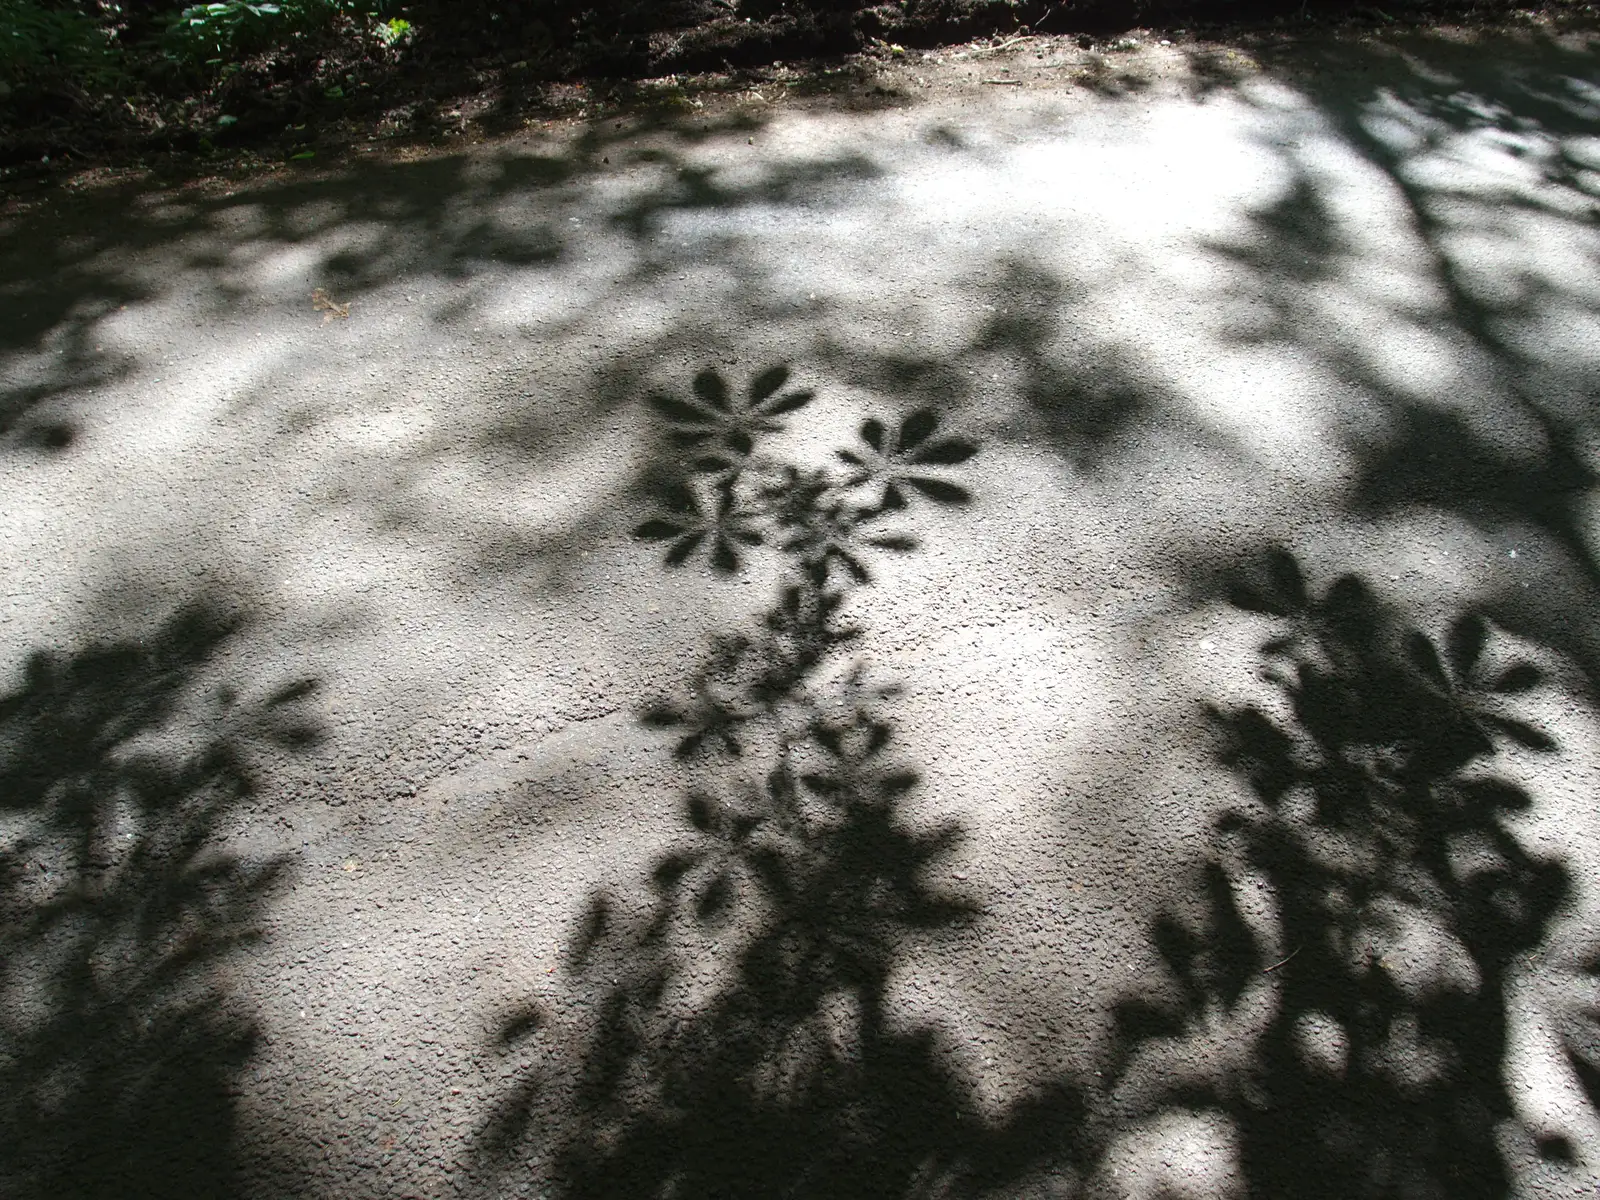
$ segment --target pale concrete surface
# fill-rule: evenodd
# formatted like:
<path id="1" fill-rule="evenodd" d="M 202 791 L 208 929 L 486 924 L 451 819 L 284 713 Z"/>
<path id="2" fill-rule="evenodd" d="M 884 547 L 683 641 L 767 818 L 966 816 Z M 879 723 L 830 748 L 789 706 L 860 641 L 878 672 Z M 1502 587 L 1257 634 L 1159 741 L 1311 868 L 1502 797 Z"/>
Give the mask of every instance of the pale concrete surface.
<path id="1" fill-rule="evenodd" d="M 1120 1003 L 1182 992 L 1152 933 L 1164 913 L 1202 920 L 1206 863 L 1224 863 L 1264 955 L 1291 956 L 1272 881 L 1231 860 L 1217 818 L 1262 809 L 1241 775 L 1220 762 L 1206 707 L 1282 706 L 1259 668 L 1273 619 L 1229 604 L 1225 579 L 1273 545 L 1293 552 L 1318 593 L 1348 572 L 1437 640 L 1461 612 L 1489 614 L 1497 654 L 1539 662 L 1543 680 L 1513 701 L 1556 749 L 1503 748 L 1491 760 L 1533 799 L 1502 825 L 1533 860 L 1559 862 L 1571 886 L 1536 949 L 1489 973 L 1445 931 L 1398 916 L 1370 927 L 1398 997 L 1504 988 L 1505 1042 L 1481 1091 L 1505 1177 L 1451 1192 L 1396 1165 L 1363 1195 L 1592 1195 L 1600 1180 L 1594 951 L 1600 937 L 1600 719 L 1596 715 L 1600 316 L 1600 76 L 1585 40 L 1313 47 L 1258 63 L 1201 48 L 1147 46 L 1101 64 L 1054 45 L 901 67 L 898 98 L 866 109 L 771 95 L 651 124 L 605 121 L 412 162 L 379 160 L 327 176 L 149 193 L 111 208 L 90 198 L 6 219 L 0 527 L 8 763 L 33 754 L 19 714 L 34 697 L 57 730 L 83 705 L 27 676 L 29 656 L 145 640 L 183 604 L 217 605 L 240 622 L 202 661 L 149 671 L 177 700 L 131 732 L 112 718 L 52 761 L 56 791 L 2 802 L 11 902 L 26 916 L 130 871 L 105 927 L 73 910 L 37 932 L 20 916 L 0 987 L 5 1116 L 42 1157 L 4 1160 L 19 1195 L 46 1194 L 54 1161 L 93 1142 L 164 1145 L 151 1077 L 220 1079 L 177 1163 L 231 1196 L 579 1195 L 561 1156 L 583 1117 L 579 1067 L 633 942 L 582 963 L 572 948 L 596 895 L 644 920 L 654 862 L 691 836 L 670 739 L 637 723 L 640 705 L 687 682 L 712 636 L 770 604 L 772 555 L 730 580 L 661 568 L 659 549 L 634 539 L 670 449 L 646 397 L 716 365 L 735 383 L 777 361 L 818 392 L 783 446 L 817 463 L 864 418 L 932 406 L 981 449 L 964 471 L 974 503 L 918 520 L 922 551 L 893 561 L 850 603 L 871 671 L 903 688 L 889 705 L 898 757 L 921 773 L 897 818 L 910 830 L 961 829 L 923 874 L 979 908 L 970 924 L 903 933 L 886 968 L 885 1031 L 922 1035 L 965 1122 L 1016 1135 L 989 1176 L 952 1154 L 909 1181 L 910 1195 L 1268 1196 L 1242 1124 L 1291 962 L 1170 1035 L 1134 1043 L 1113 1018 Z M 107 762 L 92 792 L 144 750 L 173 757 L 206 735 L 228 740 L 257 772 L 251 795 L 218 808 L 207 849 L 281 867 L 232 917 L 182 901 L 113 937 L 151 886 L 118 854 L 160 822 L 112 794 L 63 819 L 60 782 Z M 739 937 L 688 923 L 668 938 L 694 978 L 685 1013 L 735 986 Z M 46 982 L 64 954 L 108 973 L 77 1019 L 118 1028 L 81 1063 Z M 814 1016 L 843 1061 L 864 1018 L 841 992 Z M 1348 1048 L 1309 1011 L 1295 1027 L 1338 1075 Z M 214 1019 L 233 1033 L 178 1063 L 165 1042 Z M 314 729 L 310 744 L 284 751 L 258 735 L 272 720 Z M 506 1146 L 490 1135 L 508 1102 L 533 1114 Z M 315 287 L 351 306 L 346 320 L 312 310 Z M 191 964 L 175 949 L 187 937 L 220 940 Z M 198 1016 L 192 989 L 211 989 L 222 1016 Z"/>

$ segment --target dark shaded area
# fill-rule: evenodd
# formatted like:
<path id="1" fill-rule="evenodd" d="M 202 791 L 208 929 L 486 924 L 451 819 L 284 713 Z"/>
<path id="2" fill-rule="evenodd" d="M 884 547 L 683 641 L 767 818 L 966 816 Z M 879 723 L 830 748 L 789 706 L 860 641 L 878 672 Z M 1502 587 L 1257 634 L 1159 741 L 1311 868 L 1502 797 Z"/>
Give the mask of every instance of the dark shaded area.
<path id="1" fill-rule="evenodd" d="M 122 162 L 153 151 L 200 157 L 248 148 L 286 159 L 317 143 L 319 129 L 330 138 L 401 118 L 410 135 L 438 134 L 438 110 L 460 104 L 529 113 L 558 111 L 570 104 L 573 85 L 595 95 L 621 95 L 636 81 L 688 75 L 735 75 L 785 64 L 821 78 L 849 56 L 889 55 L 986 38 L 1072 33 L 1089 45 L 1133 29 L 1200 30 L 1221 37 L 1315 32 L 1333 28 L 1405 28 L 1441 21 L 1524 23 L 1532 12 L 1557 21 L 1593 20 L 1588 6 L 1575 0 L 1547 0 L 1532 8 L 1505 0 L 1391 0 L 1385 7 L 1352 0 L 825 0 L 512 0 L 492 3 L 377 2 L 330 7 L 311 26 L 282 19 L 257 22 L 268 33 L 220 58 L 176 50 L 168 31 L 183 5 L 133 2 L 84 18 L 103 27 L 112 53 L 98 53 L 93 73 L 76 61 L 37 62 L 0 96 L 0 164 L 35 164 L 42 158 Z M 399 42 L 383 31 L 390 17 L 409 23 Z"/>
<path id="2" fill-rule="evenodd" d="M 1218 26 L 1291 20 L 1304 28 L 1335 17 L 1374 17 L 1349 0 L 1317 0 L 1303 4 L 1269 0 L 911 0 L 888 4 L 857 0 L 675 0 L 617 0 L 602 7 L 576 0 L 527 0 L 489 6 L 420 0 L 408 9 L 431 34 L 427 53 L 472 58 L 503 51 L 507 41 L 537 55 L 540 69 L 558 78 L 640 78 L 682 72 L 703 72 L 857 53 L 880 41 L 926 48 L 985 36 L 1035 32 L 1107 35 L 1138 27 Z M 1405 0 L 1390 20 L 1421 20 L 1466 11 L 1467 5 Z M 1477 4 L 1470 9 L 1480 18 L 1493 12 Z"/>
<path id="3" fill-rule="evenodd" d="M 1262 647 L 1267 670 L 1288 704 L 1282 717 L 1253 707 L 1211 714 L 1226 742 L 1222 758 L 1247 779 L 1261 806 L 1226 817 L 1218 829 L 1220 852 L 1208 871 L 1211 920 L 1199 929 L 1171 919 L 1152 931 L 1180 984 L 1183 1003 L 1176 1011 L 1130 999 L 1122 1014 L 1129 1062 L 1165 1037 L 1180 1042 L 1198 1024 L 1241 1012 L 1246 994 L 1270 986 L 1276 1008 L 1265 1029 L 1240 1029 L 1249 1046 L 1246 1066 L 1166 1101 L 1221 1107 L 1237 1120 L 1251 1196 L 1503 1198 L 1511 1187 L 1494 1135 L 1513 1111 L 1502 1070 L 1506 1047 L 1505 983 L 1514 960 L 1537 946 L 1571 888 L 1562 865 L 1528 855 L 1504 821 L 1532 799 L 1494 769 L 1503 746 L 1553 750 L 1549 736 L 1517 716 L 1516 697 L 1539 684 L 1540 671 L 1503 651 L 1487 621 L 1470 615 L 1452 625 L 1441 645 L 1398 621 L 1355 575 L 1338 578 L 1320 598 L 1310 592 L 1293 557 L 1279 551 L 1235 591 L 1235 603 L 1278 619 L 1281 631 Z"/>
<path id="4" fill-rule="evenodd" d="M 287 869 L 283 860 L 249 863 L 227 853 L 218 843 L 253 788 L 247 753 L 252 740 L 302 746 L 317 736 L 296 712 L 309 682 L 287 687 L 258 707 L 241 705 L 228 693 L 195 697 L 194 679 L 231 636 L 236 621 L 221 609 L 202 605 L 180 612 L 139 643 L 97 647 L 68 655 L 43 650 L 31 657 L 20 689 L 0 699 L 0 812 L 6 831 L 0 862 L 0 1193 L 23 1200 L 80 1197 L 226 1197 L 234 1195 L 234 1076 L 250 1056 L 256 1037 L 251 1016 L 234 1004 L 212 975 L 220 960 L 252 936 L 255 919 Z"/>

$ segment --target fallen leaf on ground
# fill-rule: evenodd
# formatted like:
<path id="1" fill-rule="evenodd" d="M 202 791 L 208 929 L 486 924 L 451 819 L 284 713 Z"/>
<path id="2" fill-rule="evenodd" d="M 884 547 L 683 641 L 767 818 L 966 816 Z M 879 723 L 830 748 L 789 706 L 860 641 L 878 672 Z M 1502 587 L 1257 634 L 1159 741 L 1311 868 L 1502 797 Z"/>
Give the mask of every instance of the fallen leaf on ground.
<path id="1" fill-rule="evenodd" d="M 345 319 L 349 317 L 350 307 L 348 303 L 341 304 L 332 299 L 324 289 L 318 288 L 312 292 L 312 305 L 315 310 L 324 312 L 323 322 L 328 323 L 336 318 Z"/>

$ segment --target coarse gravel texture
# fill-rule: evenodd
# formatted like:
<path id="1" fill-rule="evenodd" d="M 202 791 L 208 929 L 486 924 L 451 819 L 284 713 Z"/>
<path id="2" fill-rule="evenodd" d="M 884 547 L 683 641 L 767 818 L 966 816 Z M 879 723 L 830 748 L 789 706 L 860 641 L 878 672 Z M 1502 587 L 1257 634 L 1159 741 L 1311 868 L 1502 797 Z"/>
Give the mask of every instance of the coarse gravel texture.
<path id="1" fill-rule="evenodd" d="M 1055 1197 L 1590 1196 L 1600 1184 L 1600 712 L 1600 414 L 1600 73 L 1587 35 L 1440 33 L 1263 51 L 1137 42 L 1106 54 L 1047 39 L 913 57 L 843 98 L 757 91 L 690 109 L 557 123 L 461 150 L 165 187 L 95 179 L 7 208 L 0 274 L 0 888 L 0 1194 L 22 1196 L 990 1195 Z M 702 698 L 712 639 L 757 629 L 787 568 L 771 538 L 725 576 L 635 535 L 688 466 L 667 405 L 708 368 L 737 388 L 778 362 L 816 395 L 762 445 L 802 467 L 925 408 L 978 452 L 950 470 L 972 502 L 908 506 L 915 551 L 877 551 L 840 615 L 863 632 L 805 678 L 814 713 L 847 712 L 851 663 L 893 692 L 871 702 L 902 784 L 888 807 L 812 828 L 792 895 L 753 850 L 691 903 L 685 853 L 729 833 L 687 797 L 778 761 L 758 727 L 739 756 L 675 757 L 676 731 L 640 719 L 659 697 Z M 1262 646 L 1291 631 L 1285 671 Z"/>

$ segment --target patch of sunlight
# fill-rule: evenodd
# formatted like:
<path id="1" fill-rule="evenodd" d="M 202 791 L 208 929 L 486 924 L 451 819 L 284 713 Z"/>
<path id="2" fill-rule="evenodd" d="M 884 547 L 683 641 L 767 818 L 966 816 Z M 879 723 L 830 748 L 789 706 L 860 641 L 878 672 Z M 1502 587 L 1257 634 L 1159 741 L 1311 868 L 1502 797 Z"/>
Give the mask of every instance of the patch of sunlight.
<path id="1" fill-rule="evenodd" d="M 1240 1168 L 1238 1136 L 1231 1120 L 1222 1113 L 1211 1111 L 1169 1110 L 1118 1137 L 1098 1168 L 1091 1194 L 1122 1200 L 1234 1200 L 1245 1195 L 1244 1179 Z"/>

